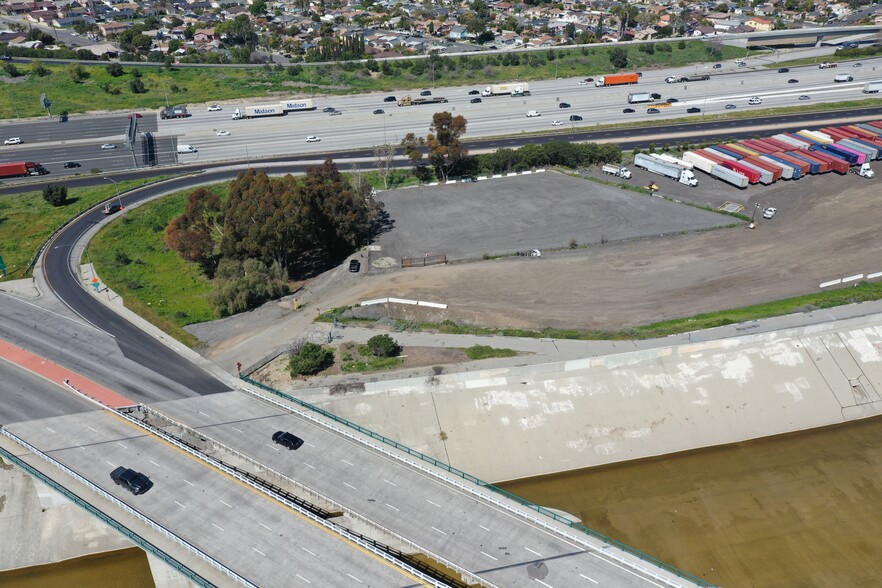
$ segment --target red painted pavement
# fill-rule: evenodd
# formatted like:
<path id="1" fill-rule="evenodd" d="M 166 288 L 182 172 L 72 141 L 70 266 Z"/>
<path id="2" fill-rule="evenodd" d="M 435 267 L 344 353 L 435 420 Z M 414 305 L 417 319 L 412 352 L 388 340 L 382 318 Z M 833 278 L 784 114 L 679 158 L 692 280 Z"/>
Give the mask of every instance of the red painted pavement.
<path id="1" fill-rule="evenodd" d="M 0 339 L 0 357 L 29 371 L 45 378 L 60 385 L 65 385 L 69 388 L 110 408 L 114 409 L 137 405 L 137 403 L 74 372 L 26 350 Z"/>

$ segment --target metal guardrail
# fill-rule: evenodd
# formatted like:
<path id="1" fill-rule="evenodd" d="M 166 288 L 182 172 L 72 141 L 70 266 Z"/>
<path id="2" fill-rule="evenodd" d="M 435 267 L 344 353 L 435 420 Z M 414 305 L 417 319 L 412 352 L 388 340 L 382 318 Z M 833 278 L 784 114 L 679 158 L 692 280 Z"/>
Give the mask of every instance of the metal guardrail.
<path id="1" fill-rule="evenodd" d="M 580 523 L 576 523 L 552 510 L 529 501 L 495 486 L 433 457 L 427 455 L 319 407 L 240 374 L 241 380 L 351 429 L 445 471 L 484 489 L 500 495 L 516 503 L 577 531 L 615 547 L 626 553 L 678 577 L 704 588 L 714 588 L 715 585 L 594 530 Z M 603 556 L 615 559 L 630 567 L 635 567 L 633 562 L 612 556 L 609 552 L 604 552 Z M 667 583 L 667 578 L 658 576 L 649 569 L 638 568 L 643 572 Z M 511 511 L 510 507 L 500 502 L 496 505 Z M 539 524 L 543 523 L 534 519 Z"/>

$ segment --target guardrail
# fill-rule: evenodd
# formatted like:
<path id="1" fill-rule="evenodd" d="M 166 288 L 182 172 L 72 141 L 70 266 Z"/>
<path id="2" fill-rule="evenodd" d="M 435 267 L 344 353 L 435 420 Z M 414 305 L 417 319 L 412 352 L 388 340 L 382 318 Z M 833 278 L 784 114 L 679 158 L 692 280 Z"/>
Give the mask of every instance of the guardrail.
<path id="1" fill-rule="evenodd" d="M 433 457 L 427 455 L 319 407 L 240 374 L 241 380 L 304 408 L 380 442 L 432 465 L 484 489 L 500 495 L 516 503 L 577 531 L 615 547 L 626 553 L 678 577 L 704 588 L 714 588 L 715 585 L 609 537 L 582 524 L 574 522 L 552 510 L 529 501 L 495 486 Z M 671 585 L 667 579 L 659 576 L 650 570 L 636 566 L 631 561 L 616 557 L 606 550 L 603 555 L 630 567 L 637 569 Z M 496 501 L 496 505 L 519 514 L 518 511 L 503 503 Z M 542 524 L 547 528 L 555 531 L 556 528 Z M 470 489 L 461 486 L 465 491 Z M 540 521 L 532 519 L 540 525 Z M 434 473 L 426 469 L 429 474 Z"/>

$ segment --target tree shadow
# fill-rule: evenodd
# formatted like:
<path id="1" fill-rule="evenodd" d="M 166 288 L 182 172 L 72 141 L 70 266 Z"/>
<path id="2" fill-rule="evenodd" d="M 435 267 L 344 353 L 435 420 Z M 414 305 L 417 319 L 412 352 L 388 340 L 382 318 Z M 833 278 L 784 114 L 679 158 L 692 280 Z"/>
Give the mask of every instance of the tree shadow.
<path id="1" fill-rule="evenodd" d="M 392 230 L 395 225 L 395 221 L 390 216 L 388 212 L 385 208 L 379 208 L 371 225 L 370 233 L 372 242 L 377 237 Z"/>

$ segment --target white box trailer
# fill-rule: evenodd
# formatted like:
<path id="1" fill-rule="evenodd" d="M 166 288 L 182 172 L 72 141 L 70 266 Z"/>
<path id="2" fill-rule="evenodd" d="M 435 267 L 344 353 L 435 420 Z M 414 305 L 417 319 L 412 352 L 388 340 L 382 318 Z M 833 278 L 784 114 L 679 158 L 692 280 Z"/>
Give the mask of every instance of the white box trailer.
<path id="1" fill-rule="evenodd" d="M 235 109 L 231 117 L 234 120 L 246 119 L 262 117 L 281 116 L 286 114 L 280 103 L 272 104 L 248 106 Z"/>
<path id="2" fill-rule="evenodd" d="M 282 101 L 280 105 L 283 111 L 287 112 L 315 110 L 316 108 L 311 99 L 291 99 L 284 101 Z"/>
<path id="3" fill-rule="evenodd" d="M 658 158 L 668 162 L 679 166 L 685 169 L 692 170 L 694 165 L 682 159 L 680 159 L 664 153 L 653 155 Z"/>
<path id="4" fill-rule="evenodd" d="M 681 167 L 649 155 L 643 154 L 637 154 L 635 157 L 635 166 L 645 169 L 653 173 L 666 176 L 680 183 L 694 187 L 697 186 L 698 182 L 692 171 L 684 169 Z"/>
<path id="5" fill-rule="evenodd" d="M 740 188 L 744 188 L 748 186 L 749 182 L 748 178 L 742 174 L 724 167 L 705 157 L 690 151 L 683 153 L 683 160 L 691 164 L 694 169 L 698 169 L 710 175 Z"/>
<path id="6" fill-rule="evenodd" d="M 774 182 L 774 176 L 770 171 L 753 164 L 745 160 L 742 160 L 737 163 L 746 167 L 756 170 L 760 175 L 760 182 L 766 185 L 768 185 Z"/>
<path id="7" fill-rule="evenodd" d="M 793 145 L 794 149 L 807 149 L 809 146 L 809 144 L 784 134 L 773 135 L 772 139 L 773 138 L 788 144 Z"/>
<path id="8" fill-rule="evenodd" d="M 805 129 L 799 131 L 799 135 L 800 134 L 818 142 L 822 144 L 832 144 L 834 141 L 830 136 L 818 131 L 812 131 Z"/>
<path id="9" fill-rule="evenodd" d="M 868 94 L 875 93 L 879 93 L 882 89 L 882 81 L 875 81 L 873 82 L 869 82 L 864 85 L 862 92 Z"/>
<path id="10" fill-rule="evenodd" d="M 647 92 L 641 92 L 637 93 L 628 93 L 628 103 L 632 104 L 652 102 L 653 100 L 652 94 Z"/>
<path id="11" fill-rule="evenodd" d="M 868 159 L 876 159 L 879 151 L 866 145 L 850 139 L 844 139 L 836 143 L 858 152 L 866 154 Z"/>
<path id="12" fill-rule="evenodd" d="M 520 83 L 498 84 L 493 84 L 486 87 L 480 94 L 484 97 L 488 97 L 504 95 L 512 96 L 517 95 L 529 95 L 529 84 L 524 82 L 518 82 Z"/>
<path id="13" fill-rule="evenodd" d="M 770 158 L 765 155 L 758 155 L 758 159 L 779 167 L 782 169 L 781 177 L 785 179 L 793 179 L 794 170 L 792 166 L 777 160 Z"/>

